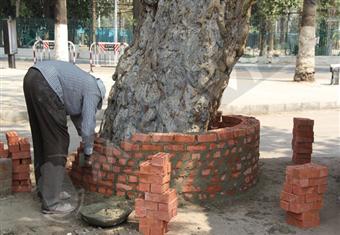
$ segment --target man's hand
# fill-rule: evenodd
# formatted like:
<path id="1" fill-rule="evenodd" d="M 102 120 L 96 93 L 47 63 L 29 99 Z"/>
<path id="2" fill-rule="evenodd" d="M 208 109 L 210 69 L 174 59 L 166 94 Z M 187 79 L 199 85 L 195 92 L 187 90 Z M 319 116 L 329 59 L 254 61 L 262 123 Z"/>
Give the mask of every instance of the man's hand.
<path id="1" fill-rule="evenodd" d="M 87 166 L 91 166 L 92 164 L 91 155 L 88 155 L 84 153 L 80 153 L 79 156 L 79 165 L 82 167 Z"/>

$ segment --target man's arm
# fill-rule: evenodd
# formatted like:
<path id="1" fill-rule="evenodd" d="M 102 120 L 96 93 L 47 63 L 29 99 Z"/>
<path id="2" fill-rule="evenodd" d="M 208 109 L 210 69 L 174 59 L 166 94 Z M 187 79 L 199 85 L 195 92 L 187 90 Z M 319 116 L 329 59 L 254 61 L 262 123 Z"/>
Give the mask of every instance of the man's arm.
<path id="1" fill-rule="evenodd" d="M 91 155 L 93 151 L 93 144 L 95 132 L 96 122 L 96 114 L 98 102 L 99 102 L 101 98 L 98 95 L 89 93 L 84 96 L 83 100 L 82 113 L 81 135 L 84 143 L 84 153 L 87 155 Z"/>

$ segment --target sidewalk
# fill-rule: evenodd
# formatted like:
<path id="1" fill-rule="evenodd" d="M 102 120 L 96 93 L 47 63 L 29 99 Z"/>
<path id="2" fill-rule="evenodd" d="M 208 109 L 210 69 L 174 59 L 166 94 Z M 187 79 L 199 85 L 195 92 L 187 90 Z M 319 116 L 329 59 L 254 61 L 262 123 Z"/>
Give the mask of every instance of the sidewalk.
<path id="1" fill-rule="evenodd" d="M 223 95 L 220 108 L 225 114 L 241 114 L 252 115 L 294 111 L 327 109 L 340 108 L 340 86 L 329 86 L 330 74 L 326 67 L 318 67 L 316 73 L 316 81 L 313 83 L 297 83 L 292 81 L 294 74 L 294 66 L 290 65 L 282 65 L 282 66 L 239 64 L 235 66 L 228 86 Z M 17 69 L 11 69 L 5 68 L 7 61 L 0 61 L 0 122 L 11 123 L 27 120 L 27 113 L 22 88 L 22 84 L 23 78 L 27 70 L 32 64 L 32 62 L 22 61 L 17 61 Z M 113 84 L 112 77 L 115 68 L 95 68 L 93 75 L 102 78 L 107 90 L 107 97 Z M 88 64 L 77 65 L 86 71 L 90 71 Z M 107 101 L 105 101 L 102 111 L 98 113 L 100 119 L 107 105 Z"/>

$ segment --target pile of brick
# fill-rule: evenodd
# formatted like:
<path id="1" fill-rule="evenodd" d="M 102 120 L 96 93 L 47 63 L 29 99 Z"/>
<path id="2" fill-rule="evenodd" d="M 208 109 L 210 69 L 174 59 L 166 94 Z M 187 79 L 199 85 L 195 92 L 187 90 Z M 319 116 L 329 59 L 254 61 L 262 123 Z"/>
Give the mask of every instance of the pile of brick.
<path id="1" fill-rule="evenodd" d="M 20 138 L 16 132 L 12 131 L 6 133 L 7 142 L 8 148 L 9 157 L 12 161 L 12 192 L 31 192 L 32 188 L 30 177 L 30 166 L 31 162 L 30 145 L 28 138 Z"/>
<path id="2" fill-rule="evenodd" d="M 301 228 L 309 228 L 319 226 L 320 222 L 319 211 L 323 205 L 323 195 L 326 191 L 327 185 L 327 179 L 328 171 L 327 167 L 309 163 L 308 164 L 289 166 L 286 169 L 286 179 L 280 199 L 280 204 L 281 208 L 287 211 L 286 220 L 287 223 Z"/>
<path id="3" fill-rule="evenodd" d="M 312 146 L 312 145 L 314 141 L 314 131 L 313 133 L 314 120 L 309 119 L 305 118 L 294 118 L 293 138 L 292 141 L 293 156 L 292 159 L 293 163 L 298 164 L 302 164 L 309 163 L 311 162 Z"/>
<path id="4" fill-rule="evenodd" d="M 178 201 L 175 189 L 170 189 L 170 180 L 171 164 L 169 158 L 170 154 L 163 153 L 159 153 L 150 157 L 152 158 L 140 165 L 139 182 L 139 190 L 145 193 L 144 198 L 137 198 L 135 201 L 135 205 L 136 217 L 139 218 L 139 231 L 145 235 L 160 235 L 164 234 L 168 231 L 167 227 L 169 222 L 177 213 L 177 209 Z"/>

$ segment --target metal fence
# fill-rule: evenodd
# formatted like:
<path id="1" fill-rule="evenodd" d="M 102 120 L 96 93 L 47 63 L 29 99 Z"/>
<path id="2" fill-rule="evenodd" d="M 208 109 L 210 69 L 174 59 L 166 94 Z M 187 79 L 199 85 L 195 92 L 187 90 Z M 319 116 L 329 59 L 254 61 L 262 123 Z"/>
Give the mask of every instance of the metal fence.
<path id="1" fill-rule="evenodd" d="M 22 48 L 27 48 L 32 47 L 35 41 L 39 39 L 48 40 L 54 40 L 54 20 L 49 19 L 33 18 L 17 18 L 16 20 L 17 26 L 18 46 Z M 90 20 L 82 21 L 68 20 L 68 34 L 69 40 L 73 42 L 78 45 L 86 45 L 90 46 L 92 42 L 93 35 L 92 28 L 92 24 Z M 96 30 L 96 41 L 107 42 L 114 42 L 114 27 L 98 27 Z M 118 28 L 118 42 L 124 42 L 130 44 L 133 39 L 133 28 Z M 3 32 L 2 25 L 0 23 L 0 46 L 3 46 L 3 42 L 1 33 Z"/>

